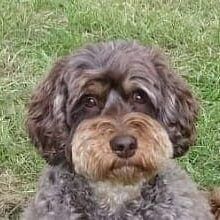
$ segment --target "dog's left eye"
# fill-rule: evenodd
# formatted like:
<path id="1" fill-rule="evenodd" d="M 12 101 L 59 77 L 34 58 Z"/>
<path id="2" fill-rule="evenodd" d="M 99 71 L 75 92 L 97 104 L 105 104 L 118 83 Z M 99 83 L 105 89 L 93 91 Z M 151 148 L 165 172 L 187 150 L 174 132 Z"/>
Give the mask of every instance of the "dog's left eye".
<path id="1" fill-rule="evenodd" d="M 140 90 L 137 90 L 133 92 L 132 95 L 132 99 L 135 103 L 136 102 L 140 104 L 144 104 L 146 100 L 146 93 L 144 91 Z"/>
<path id="2" fill-rule="evenodd" d="M 92 96 L 86 96 L 84 99 L 84 103 L 86 107 L 91 108 L 96 107 L 98 104 L 98 102 L 96 98 Z"/>

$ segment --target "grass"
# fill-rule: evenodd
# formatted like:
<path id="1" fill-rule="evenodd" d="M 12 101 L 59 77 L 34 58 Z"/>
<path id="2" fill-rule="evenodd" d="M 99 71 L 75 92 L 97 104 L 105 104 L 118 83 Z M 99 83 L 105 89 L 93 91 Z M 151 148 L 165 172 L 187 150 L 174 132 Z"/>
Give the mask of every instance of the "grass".
<path id="1" fill-rule="evenodd" d="M 163 49 L 171 58 L 173 64 L 188 81 L 201 101 L 201 111 L 198 126 L 198 141 L 189 153 L 181 159 L 181 163 L 184 167 L 200 185 L 209 187 L 220 184 L 220 77 L 220 19 L 219 15 L 220 7 L 219 0 L 148 0 L 129 0 L 125 1 L 119 0 L 49 0 L 45 1 L 37 0 L 0 0 L 0 7 L 0 199 L 0 219 L 17 219 L 16 214 L 30 195 L 34 192 L 38 176 L 44 164 L 40 157 L 36 154 L 27 137 L 24 126 L 26 106 L 32 90 L 42 76 L 50 67 L 56 58 L 70 52 L 86 43 L 116 39 L 136 39 L 145 44 L 157 45 Z"/>

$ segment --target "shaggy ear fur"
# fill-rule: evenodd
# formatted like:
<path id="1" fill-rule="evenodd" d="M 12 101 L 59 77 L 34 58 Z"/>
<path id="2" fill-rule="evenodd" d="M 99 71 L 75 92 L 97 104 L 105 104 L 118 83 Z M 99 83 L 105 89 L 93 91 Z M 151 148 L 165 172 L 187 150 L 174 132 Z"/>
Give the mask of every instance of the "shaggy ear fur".
<path id="1" fill-rule="evenodd" d="M 164 124 L 167 131 L 174 146 L 174 157 L 182 156 L 194 142 L 196 137 L 195 124 L 197 118 L 198 110 L 198 105 L 197 100 L 193 97 L 192 93 L 183 79 L 172 71 L 168 66 L 165 58 L 157 51 L 152 51 L 152 61 L 157 71 L 161 78 L 162 82 L 163 102 L 159 107 L 159 120 Z"/>
<path id="2" fill-rule="evenodd" d="M 51 164 L 55 164 L 59 162 L 64 156 L 65 140 L 66 142 L 68 128 L 67 128 L 65 120 L 65 104 L 67 96 L 67 91 L 66 86 L 63 79 L 64 75 L 64 69 L 67 62 L 67 59 L 64 58 L 56 63 L 51 71 L 47 77 L 39 86 L 36 90 L 32 97 L 29 105 L 27 118 L 27 122 L 26 122 L 29 135 L 32 141 L 39 151 L 41 155 L 45 158 L 47 162 Z"/>

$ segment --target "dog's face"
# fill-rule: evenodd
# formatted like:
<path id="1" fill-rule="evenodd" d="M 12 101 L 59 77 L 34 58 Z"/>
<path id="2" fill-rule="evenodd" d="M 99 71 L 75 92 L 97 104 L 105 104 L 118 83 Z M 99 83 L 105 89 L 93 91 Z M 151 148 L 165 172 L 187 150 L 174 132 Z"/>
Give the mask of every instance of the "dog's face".
<path id="1" fill-rule="evenodd" d="M 110 117 L 113 124 L 118 121 L 127 124 L 126 120 L 123 122 L 123 118 L 133 113 L 140 113 L 143 119 L 143 115 L 156 121 L 165 128 L 173 145 L 174 156 L 179 156 L 186 152 L 190 144 L 192 144 L 195 138 L 195 121 L 197 113 L 197 104 L 190 91 L 182 79 L 170 70 L 161 54 L 151 48 L 141 46 L 134 42 L 129 43 L 128 42 L 117 42 L 101 43 L 96 45 L 92 45 L 58 61 L 46 79 L 40 84 L 32 98 L 29 108 L 27 124 L 30 135 L 33 141 L 43 156 L 50 163 L 54 164 L 65 158 L 64 153 L 67 146 L 71 145 L 76 129 L 81 129 L 82 124 L 90 123 L 92 119 L 99 121 L 103 118 Z M 137 133 L 133 131 L 131 140 L 138 143 Z M 148 133 L 147 129 L 143 129 L 143 135 Z M 110 138 L 105 143 L 109 145 Z M 125 136 L 130 135 L 125 132 Z M 138 115 L 136 120 L 139 121 Z M 94 136 L 96 132 L 92 132 Z"/>
<path id="2" fill-rule="evenodd" d="M 94 181 L 102 181 L 107 180 L 126 183 L 127 184 L 137 182 L 143 179 L 149 179 L 157 174 L 158 170 L 162 169 L 165 162 L 172 157 L 173 151 L 172 145 L 166 132 L 158 122 L 145 114 L 141 113 L 130 113 L 123 115 L 101 116 L 91 119 L 83 120 L 79 125 L 74 133 L 71 143 L 72 161 L 76 172 Z"/>

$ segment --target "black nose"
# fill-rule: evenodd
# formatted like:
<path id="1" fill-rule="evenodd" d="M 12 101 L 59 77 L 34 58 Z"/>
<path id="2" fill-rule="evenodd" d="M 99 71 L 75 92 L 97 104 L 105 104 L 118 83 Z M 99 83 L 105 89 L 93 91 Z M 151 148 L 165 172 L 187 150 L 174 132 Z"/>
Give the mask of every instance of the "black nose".
<path id="1" fill-rule="evenodd" d="M 126 158 L 130 157 L 134 155 L 137 148 L 137 141 L 135 137 L 127 135 L 122 135 L 124 136 L 116 136 L 110 141 L 110 145 L 113 152 L 117 154 L 118 156 L 122 158 Z"/>

